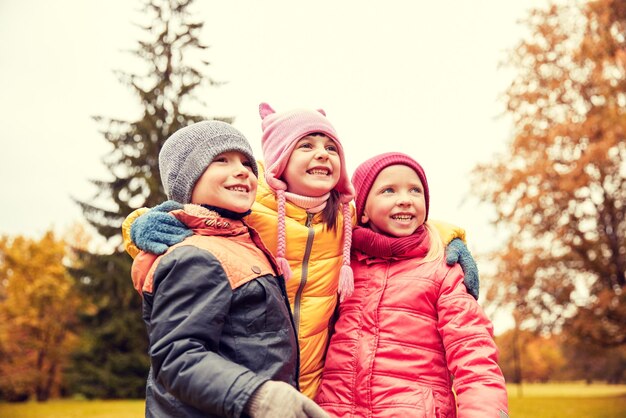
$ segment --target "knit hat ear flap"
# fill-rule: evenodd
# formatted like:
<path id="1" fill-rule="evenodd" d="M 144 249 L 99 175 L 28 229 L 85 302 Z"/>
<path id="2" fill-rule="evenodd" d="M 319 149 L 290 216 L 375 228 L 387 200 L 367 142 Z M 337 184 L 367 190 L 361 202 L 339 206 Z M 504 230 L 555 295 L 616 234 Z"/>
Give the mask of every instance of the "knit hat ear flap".
<path id="1" fill-rule="evenodd" d="M 285 190 L 276 190 L 278 204 L 277 246 L 276 261 L 282 272 L 284 280 L 287 281 L 291 278 L 292 274 L 289 264 L 286 258 L 286 234 L 285 219 L 286 205 Z"/>
<path id="2" fill-rule="evenodd" d="M 343 217 L 344 229 L 342 262 L 342 266 L 340 270 L 338 289 L 340 300 L 341 303 L 350 296 L 354 290 L 354 281 L 353 272 L 350 265 L 350 254 L 352 238 L 352 222 L 351 211 L 349 203 L 343 203 Z"/>

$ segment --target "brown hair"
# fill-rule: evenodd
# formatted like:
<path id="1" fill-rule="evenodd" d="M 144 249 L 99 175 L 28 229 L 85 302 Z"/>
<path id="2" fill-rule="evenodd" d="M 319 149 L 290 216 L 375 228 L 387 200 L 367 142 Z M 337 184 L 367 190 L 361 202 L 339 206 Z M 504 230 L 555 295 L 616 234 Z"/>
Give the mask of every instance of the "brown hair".
<path id="1" fill-rule="evenodd" d="M 322 220 L 326 225 L 328 230 L 335 231 L 337 227 L 337 216 L 339 211 L 340 203 L 340 196 L 339 192 L 334 189 L 330 191 L 330 195 L 328 199 L 325 207 L 322 211 Z"/>

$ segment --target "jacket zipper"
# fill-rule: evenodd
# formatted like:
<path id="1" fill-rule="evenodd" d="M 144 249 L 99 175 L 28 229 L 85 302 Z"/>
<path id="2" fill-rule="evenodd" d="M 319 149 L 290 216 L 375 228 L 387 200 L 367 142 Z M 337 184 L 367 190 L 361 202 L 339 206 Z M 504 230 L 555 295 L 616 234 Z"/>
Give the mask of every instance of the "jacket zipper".
<path id="1" fill-rule="evenodd" d="M 292 312 L 286 289 L 286 284 L 283 277 L 279 280 L 277 280 L 280 289 L 281 289 L 283 300 L 287 309 L 289 313 L 290 322 L 292 326 L 293 332 L 295 339 L 297 348 L 296 353 L 296 374 L 295 379 L 296 385 L 296 389 L 300 390 L 299 382 L 300 378 L 300 344 L 299 344 L 297 328 L 296 328 L 294 320 L 294 316 Z"/>
<path id="2" fill-rule="evenodd" d="M 312 246 L 314 235 L 314 230 L 311 226 L 311 222 L 314 215 L 313 213 L 307 213 L 307 217 L 305 225 L 308 229 L 308 233 L 304 256 L 302 261 L 301 276 L 301 280 L 294 299 L 294 319 L 297 331 L 299 336 L 300 314 L 300 308 L 302 293 L 306 284 L 308 276 L 308 264 Z"/>
<path id="3" fill-rule="evenodd" d="M 380 330 L 380 304 L 387 287 L 387 283 L 389 279 L 391 263 L 387 261 L 382 283 L 382 286 L 375 302 L 376 309 L 375 311 L 374 324 L 375 332 L 373 352 L 370 363 L 367 367 L 368 371 L 368 386 L 366 394 L 367 400 L 367 404 L 370 408 L 373 406 L 371 389 L 372 385 L 373 375 L 374 359 L 379 350 Z"/>

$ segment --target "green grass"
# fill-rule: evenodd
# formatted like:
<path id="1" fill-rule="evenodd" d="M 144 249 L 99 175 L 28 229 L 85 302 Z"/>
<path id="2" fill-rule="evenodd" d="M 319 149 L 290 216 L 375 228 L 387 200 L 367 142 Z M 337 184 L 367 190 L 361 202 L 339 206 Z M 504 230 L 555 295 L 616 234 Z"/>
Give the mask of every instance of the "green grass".
<path id="1" fill-rule="evenodd" d="M 510 414 L 511 418 L 561 418 L 565 417 L 588 418 L 622 418 L 626 417 L 626 396 L 605 398 L 601 397 L 585 398 L 559 397 L 521 398 L 514 398 L 509 401 Z"/>
<path id="2" fill-rule="evenodd" d="M 530 384 L 524 383 L 521 389 L 523 397 L 541 398 L 546 397 L 556 398 L 557 397 L 601 397 L 626 396 L 626 385 L 610 385 L 602 383 L 596 383 L 589 385 L 583 382 L 567 382 L 565 383 Z M 518 397 L 519 389 L 518 385 L 508 384 L 507 389 L 510 398 L 514 398 Z"/>
<path id="3" fill-rule="evenodd" d="M 566 417 L 587 418 L 626 418 L 626 385 L 612 385 L 598 384 L 588 385 L 581 383 L 552 383 L 548 384 L 523 384 L 522 389 L 522 397 L 519 397 L 518 386 L 508 385 L 510 412 L 511 418 L 562 418 Z M 19 404 L 0 403 L 0 418 L 140 418 L 144 416 L 144 400 L 103 401 L 55 400 L 44 403 L 31 402 Z"/>
<path id="4" fill-rule="evenodd" d="M 53 400 L 43 403 L 32 402 L 12 404 L 6 403 L 0 403 L 0 418 L 108 418 L 140 418 L 145 416 L 143 400 L 88 401 L 76 400 Z"/>
<path id="5" fill-rule="evenodd" d="M 615 385 L 597 384 L 587 385 L 583 383 L 550 383 L 548 384 L 522 384 L 520 398 L 520 388 L 516 385 L 507 385 L 509 400 L 510 417 L 515 418 L 562 418 L 566 417 L 587 418 L 626 418 L 626 385 Z"/>

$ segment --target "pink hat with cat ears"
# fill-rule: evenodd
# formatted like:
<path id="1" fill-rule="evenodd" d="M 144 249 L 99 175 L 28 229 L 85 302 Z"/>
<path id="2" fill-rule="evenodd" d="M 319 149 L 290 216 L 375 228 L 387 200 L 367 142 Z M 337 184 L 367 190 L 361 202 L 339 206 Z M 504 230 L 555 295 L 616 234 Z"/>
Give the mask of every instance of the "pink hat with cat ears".
<path id="1" fill-rule="evenodd" d="M 262 148 L 265 165 L 265 179 L 270 188 L 275 191 L 288 189 L 286 183 L 280 178 L 286 167 L 290 156 L 296 145 L 298 140 L 310 134 L 321 133 L 334 141 L 337 147 L 341 165 L 340 177 L 335 189 L 340 195 L 341 203 L 348 203 L 354 198 L 355 192 L 347 172 L 343 148 L 335 130 L 322 109 L 315 110 L 305 109 L 299 109 L 278 113 L 267 103 L 261 103 L 259 107 L 259 113 L 262 119 Z"/>
<path id="2" fill-rule="evenodd" d="M 262 120 L 262 148 L 265 165 L 265 178 L 268 185 L 277 195 L 278 228 L 276 260 L 283 272 L 286 281 L 292 274 L 289 264 L 285 257 L 286 249 L 285 207 L 286 203 L 285 192 L 288 186 L 281 178 L 293 150 L 300 139 L 310 134 L 321 133 L 334 141 L 337 148 L 341 164 L 340 178 L 334 189 L 339 193 L 342 206 L 344 232 L 343 243 L 343 258 L 338 281 L 338 290 L 341 302 L 354 291 L 353 273 L 350 267 L 350 252 L 352 233 L 352 217 L 349 203 L 355 195 L 355 191 L 347 173 L 343 148 L 332 125 L 328 120 L 323 110 L 298 109 L 280 113 L 276 113 L 267 103 L 261 103 L 258 110 Z"/>

